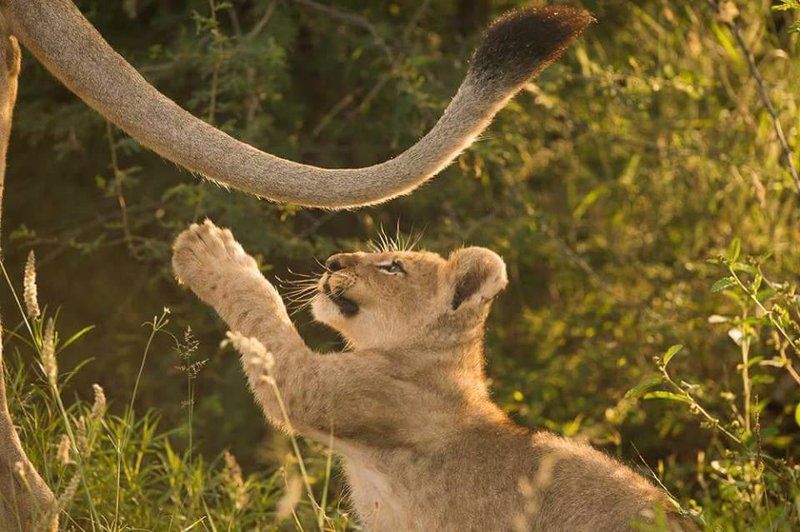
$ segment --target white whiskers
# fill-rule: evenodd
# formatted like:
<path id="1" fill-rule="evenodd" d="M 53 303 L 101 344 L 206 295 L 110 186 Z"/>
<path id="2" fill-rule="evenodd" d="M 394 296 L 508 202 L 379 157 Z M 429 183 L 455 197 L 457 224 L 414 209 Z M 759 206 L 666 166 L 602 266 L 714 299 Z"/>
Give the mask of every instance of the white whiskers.
<path id="1" fill-rule="evenodd" d="M 297 278 L 294 279 L 277 279 L 281 288 L 285 289 L 284 299 L 290 309 L 290 315 L 295 315 L 310 306 L 318 290 L 318 285 L 321 274 L 304 274 L 298 273 L 288 270 L 289 274 Z"/>

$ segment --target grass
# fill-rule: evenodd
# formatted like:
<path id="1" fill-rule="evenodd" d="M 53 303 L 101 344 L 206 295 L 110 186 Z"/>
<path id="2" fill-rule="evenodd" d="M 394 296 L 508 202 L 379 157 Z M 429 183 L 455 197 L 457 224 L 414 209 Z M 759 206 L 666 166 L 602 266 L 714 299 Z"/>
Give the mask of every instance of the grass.
<path id="1" fill-rule="evenodd" d="M 334 470 L 330 450 L 304 443 L 288 435 L 293 451 L 280 463 L 245 476 L 235 457 L 228 451 L 210 459 L 195 453 L 192 438 L 186 449 L 176 449 L 171 440 L 177 428 L 161 428 L 157 411 L 135 412 L 136 395 L 156 336 L 166 335 L 173 340 L 187 377 L 186 424 L 190 435 L 193 421 L 193 380 L 203 363 L 193 360 L 195 344 L 188 330 L 182 340 L 169 330 L 169 309 L 144 323 L 143 348 L 138 375 L 127 405 L 107 405 L 102 387 L 94 385 L 92 402 L 77 397 L 67 404 L 62 397 L 82 365 L 67 373 L 59 373 L 57 361 L 63 350 L 80 348 L 80 338 L 92 329 L 88 326 L 60 342 L 57 326 L 58 312 L 51 318 L 27 297 L 27 311 L 17 297 L 21 320 L 16 328 L 5 330 L 9 405 L 31 459 L 56 494 L 62 529 L 102 531 L 141 530 L 269 530 L 289 527 L 299 530 L 345 530 L 351 527 L 347 514 L 339 509 L 340 499 L 330 497 L 329 487 Z M 26 276 L 26 294 L 35 293 L 35 276 Z M 305 486 L 307 498 L 296 496 L 298 479 Z M 18 297 L 6 272 L 9 287 Z"/>

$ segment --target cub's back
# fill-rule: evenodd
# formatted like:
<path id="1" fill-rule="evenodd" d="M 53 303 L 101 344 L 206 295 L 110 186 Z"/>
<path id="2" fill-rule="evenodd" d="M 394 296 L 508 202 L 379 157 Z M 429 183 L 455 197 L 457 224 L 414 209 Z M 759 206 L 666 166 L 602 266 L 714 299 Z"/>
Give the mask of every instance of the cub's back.
<path id="1" fill-rule="evenodd" d="M 593 448 L 544 432 L 534 433 L 507 423 L 477 424 L 452 432 L 446 440 L 363 456 L 346 466 L 355 498 L 361 498 L 360 507 L 369 507 L 374 511 L 362 521 L 372 530 L 501 530 L 627 530 L 637 520 L 652 519 L 660 512 L 665 520 L 669 502 L 657 488 L 626 467 Z"/>

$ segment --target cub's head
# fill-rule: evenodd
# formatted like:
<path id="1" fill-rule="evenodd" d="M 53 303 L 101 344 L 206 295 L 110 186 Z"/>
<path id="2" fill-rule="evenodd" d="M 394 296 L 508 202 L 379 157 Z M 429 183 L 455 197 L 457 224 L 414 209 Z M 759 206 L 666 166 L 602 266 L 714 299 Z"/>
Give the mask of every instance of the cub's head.
<path id="1" fill-rule="evenodd" d="M 319 280 L 312 305 L 312 311 L 315 319 L 334 328 L 356 347 L 376 347 L 402 344 L 408 341 L 429 335 L 436 335 L 438 328 L 473 328 L 485 319 L 491 301 L 507 284 L 505 263 L 497 254 L 485 248 L 471 247 L 454 251 L 446 260 L 437 254 L 428 252 L 400 251 L 345 253 L 333 255 L 326 261 L 326 271 Z"/>

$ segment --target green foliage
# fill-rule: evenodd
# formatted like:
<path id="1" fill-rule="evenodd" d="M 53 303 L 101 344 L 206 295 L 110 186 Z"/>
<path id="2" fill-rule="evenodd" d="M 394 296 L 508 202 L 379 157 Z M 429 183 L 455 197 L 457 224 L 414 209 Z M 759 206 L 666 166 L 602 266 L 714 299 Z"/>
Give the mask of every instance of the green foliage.
<path id="1" fill-rule="evenodd" d="M 779 0 L 780 4 L 773 6 L 773 9 L 777 11 L 784 11 L 793 10 L 800 11 L 800 1 L 796 0 Z M 790 31 L 795 32 L 800 32 L 800 22 L 794 22 L 790 27 Z"/>
<path id="2" fill-rule="evenodd" d="M 138 380 L 134 387 L 129 404 L 119 416 L 108 413 L 104 390 L 95 384 L 93 403 L 77 397 L 68 408 L 62 400 L 65 385 L 75 377 L 79 369 L 60 375 L 57 361 L 63 351 L 87 329 L 83 329 L 59 345 L 53 320 L 47 321 L 43 316 L 24 320 L 29 335 L 6 331 L 13 339 L 3 347 L 14 354 L 13 365 L 18 368 L 32 355 L 40 361 L 41 379 L 17 370 L 9 375 L 9 402 L 13 407 L 12 416 L 22 422 L 22 435 L 30 455 L 57 496 L 62 527 L 67 530 L 220 530 L 278 529 L 281 523 L 293 522 L 299 530 L 319 525 L 343 531 L 348 525 L 348 516 L 338 510 L 338 498 L 321 497 L 323 511 L 317 507 L 316 495 L 305 502 L 291 486 L 301 473 L 311 489 L 326 494 L 332 473 L 329 458 L 304 460 L 299 452 L 276 454 L 278 462 L 268 469 L 245 475 L 234 455 L 227 451 L 210 459 L 195 455 L 193 446 L 181 451 L 172 444 L 174 431 L 161 430 L 159 416 L 151 410 L 139 416 L 134 409 Z M 142 358 L 143 367 L 155 335 L 165 335 L 172 339 L 189 379 L 196 377 L 200 365 L 191 361 L 194 344 L 190 337 L 179 341 L 170 331 L 167 309 L 146 324 L 150 330 Z M 191 434 L 193 419 L 190 406 L 184 425 Z M 317 446 L 313 450 L 316 456 L 330 457 L 330 452 Z M 188 387 L 187 405 L 193 402 L 193 387 Z M 55 356 L 48 359 L 48 346 Z"/>
<path id="3" fill-rule="evenodd" d="M 89 489 L 101 494 L 93 511 L 80 491 L 67 512 L 83 527 L 91 514 L 114 519 L 116 444 L 124 440 L 123 515 L 130 526 L 163 528 L 173 514 L 183 527 L 225 528 L 232 510 L 220 457 L 227 448 L 241 461 L 252 502 L 235 519 L 246 528 L 271 522 L 284 488 L 290 443 L 272 434 L 252 402 L 234 356 L 218 346 L 224 329 L 208 310 L 176 287 L 169 270 L 169 247 L 176 232 L 206 215 L 233 230 L 271 278 L 309 271 L 333 252 L 359 248 L 382 227 L 424 231 L 421 246 L 444 253 L 464 243 L 492 247 L 508 262 L 510 289 L 495 304 L 486 345 L 495 398 L 517 422 L 584 439 L 660 480 L 685 510 L 698 514 L 709 530 L 785 530 L 799 527 L 800 384 L 798 380 L 798 282 L 800 271 L 800 196 L 782 158 L 774 127 L 738 42 L 706 2 L 594 0 L 583 2 L 599 19 L 582 40 L 503 110 L 484 138 L 439 177 L 409 197 L 366 210 L 330 213 L 273 205 L 194 180 L 115 131 L 25 56 L 6 187 L 6 268 L 16 273 L 31 246 L 40 258 L 40 294 L 65 311 L 58 316 L 60 330 L 79 330 L 88 322 L 97 326 L 57 357 L 69 377 L 59 380 L 69 422 L 88 409 L 79 399 L 94 381 L 104 385 L 110 404 L 86 462 Z M 414 142 L 435 121 L 464 74 L 469 53 L 488 19 L 524 1 L 331 2 L 333 13 L 304 2 L 149 0 L 114 2 L 83 0 L 77 3 L 108 40 L 155 85 L 186 108 L 232 134 L 281 156 L 328 166 L 367 165 L 386 158 Z M 736 20 L 795 154 L 800 143 L 797 1 L 739 1 Z M 45 384 L 15 372 L 16 413 L 27 447 L 60 490 L 76 466 L 58 466 L 53 453 L 66 424 Z M 164 304 L 172 309 L 170 329 L 191 331 L 198 344 L 189 363 L 176 355 L 174 337 L 155 333 L 144 365 L 141 322 Z M 339 341 L 300 312 L 295 317 L 306 340 L 321 350 L 340 348 Z M 321 501 L 326 457 L 323 449 L 304 449 L 316 499 Z M 304 497 L 299 518 L 312 529 L 318 516 Z M 21 366 L 33 366 L 21 333 L 8 342 L 19 346 Z M 5 294 L 4 325 L 19 332 L 12 317 L 13 299 Z M 333 482 L 330 511 L 335 517 L 341 484 Z M 278 456 L 260 451 L 266 441 L 283 447 Z M 178 368 L 208 360 L 192 377 Z"/>
<path id="4" fill-rule="evenodd" d="M 797 284 L 766 279 L 759 259 L 741 260 L 739 238 L 734 238 L 726 254 L 709 262 L 722 266 L 727 275 L 713 284 L 711 292 L 722 292 L 732 304 L 731 315 L 712 315 L 708 320 L 711 326 L 725 326 L 729 339 L 738 347 L 741 357 L 735 368 L 739 375 L 739 382 L 714 386 L 708 382 L 694 383 L 673 377 L 667 370 L 667 364 L 684 346 L 674 346 L 654 361 L 661 375 L 647 379 L 626 394 L 625 398 L 663 399 L 684 403 L 689 413 L 697 418 L 700 426 L 723 438 L 698 455 L 697 472 L 703 492 L 704 523 L 712 529 L 727 527 L 772 530 L 792 529 L 800 520 L 800 468 L 792 458 L 798 446 L 795 436 L 798 406 L 794 406 L 775 393 L 775 386 L 785 379 L 785 385 L 795 388 L 800 385 L 800 375 L 788 353 L 800 353 Z M 669 389 L 644 392 L 660 385 Z"/>

